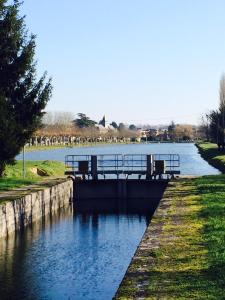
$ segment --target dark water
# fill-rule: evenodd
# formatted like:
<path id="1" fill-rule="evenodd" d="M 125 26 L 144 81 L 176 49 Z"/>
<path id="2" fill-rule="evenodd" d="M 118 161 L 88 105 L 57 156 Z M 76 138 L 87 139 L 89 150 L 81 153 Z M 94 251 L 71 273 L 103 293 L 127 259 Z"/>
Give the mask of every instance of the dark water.
<path id="1" fill-rule="evenodd" d="M 137 214 L 133 209 L 131 213 L 127 207 L 127 203 L 118 203 L 119 200 L 109 200 L 115 203 L 98 213 L 91 203 L 86 203 L 76 207 L 68 207 L 52 217 L 37 223 L 20 234 L 11 236 L 7 241 L 0 241 L 0 299 L 81 299 L 104 300 L 111 299 L 115 293 L 121 281 L 145 230 L 152 212 L 150 201 L 148 210 L 145 206 L 145 213 L 139 209 Z"/>
<path id="2" fill-rule="evenodd" d="M 84 147 L 68 148 L 52 150 L 48 150 L 35 152 L 30 152 L 26 153 L 26 160 L 55 160 L 64 161 L 66 155 L 71 154 L 117 154 L 115 153 L 122 154 L 179 154 L 181 162 L 181 174 L 188 175 L 200 175 L 219 174 L 220 172 L 216 169 L 208 164 L 206 161 L 201 158 L 195 145 L 191 143 L 155 143 L 151 144 L 143 144 L 113 145 L 109 145 L 93 147 Z M 18 155 L 18 159 L 22 159 L 22 155 Z"/>

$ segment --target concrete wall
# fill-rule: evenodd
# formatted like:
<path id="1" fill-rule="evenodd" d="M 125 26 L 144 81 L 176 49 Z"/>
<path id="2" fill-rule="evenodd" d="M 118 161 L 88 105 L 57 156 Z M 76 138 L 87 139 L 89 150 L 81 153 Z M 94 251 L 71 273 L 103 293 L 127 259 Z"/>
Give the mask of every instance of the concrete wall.
<path id="1" fill-rule="evenodd" d="M 109 180 L 93 180 L 79 181 L 75 181 L 76 188 L 74 194 L 74 198 L 78 200 L 94 198 L 95 199 L 121 198 L 135 198 L 133 199 L 140 198 L 148 199 L 155 198 L 161 198 L 168 183 L 168 180 L 145 180 L 127 179 L 129 180 L 121 179 L 117 180 L 111 179 L 113 180 L 107 179 Z"/>
<path id="2" fill-rule="evenodd" d="M 11 233 L 17 230 L 19 230 L 32 223 L 40 219 L 45 216 L 50 214 L 67 205 L 72 201 L 73 197 L 73 182 L 71 179 L 57 184 L 51 187 L 38 191 L 33 192 L 18 199 L 10 201 L 0 205 L 0 238 L 7 237 Z"/>

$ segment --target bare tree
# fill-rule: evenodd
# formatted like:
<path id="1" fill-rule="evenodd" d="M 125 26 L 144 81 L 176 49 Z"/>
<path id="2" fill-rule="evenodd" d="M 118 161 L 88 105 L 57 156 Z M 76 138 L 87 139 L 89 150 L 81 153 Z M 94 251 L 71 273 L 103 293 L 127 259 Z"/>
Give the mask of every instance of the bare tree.
<path id="1" fill-rule="evenodd" d="M 194 135 L 194 132 L 193 125 L 185 124 L 181 125 L 176 125 L 175 128 L 174 132 L 175 136 L 178 140 L 189 140 L 193 139 Z"/>
<path id="2" fill-rule="evenodd" d="M 223 144 L 224 142 L 224 137 L 225 121 L 225 74 L 222 74 L 220 81 L 220 103 L 219 108 L 222 115 L 222 124 L 223 138 L 222 136 L 223 140 Z"/>
<path id="3" fill-rule="evenodd" d="M 56 125 L 54 124 L 66 125 L 71 124 L 74 118 L 74 114 L 70 112 L 66 112 L 67 111 L 63 112 L 47 112 L 43 118 L 43 121 L 42 121 L 44 125 Z"/>

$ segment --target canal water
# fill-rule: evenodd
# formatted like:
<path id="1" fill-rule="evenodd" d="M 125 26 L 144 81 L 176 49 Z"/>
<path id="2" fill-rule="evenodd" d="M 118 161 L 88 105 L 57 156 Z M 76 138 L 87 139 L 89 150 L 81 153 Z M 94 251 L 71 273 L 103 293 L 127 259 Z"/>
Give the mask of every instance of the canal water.
<path id="1" fill-rule="evenodd" d="M 181 174 L 186 175 L 202 175 L 217 174 L 221 173 L 218 170 L 211 166 L 204 160 L 201 157 L 196 146 L 191 143 L 149 143 L 147 144 L 134 144 L 110 145 L 91 147 L 85 147 L 67 148 L 52 150 L 47 150 L 35 152 L 30 152 L 26 153 L 26 160 L 53 160 L 64 161 L 66 155 L 71 154 L 78 155 L 87 154 L 91 155 L 98 154 L 180 154 Z M 22 155 L 20 155 L 16 158 L 22 159 Z"/>
<path id="2" fill-rule="evenodd" d="M 76 204 L 61 211 L 54 215 L 27 228 L 21 233 L 11 236 L 6 240 L 0 240 L 0 299 L 32 299 L 36 300 L 49 299 L 103 300 L 112 299 L 119 285 L 149 223 L 152 212 L 152 199 L 149 199 L 149 206 L 142 210 L 137 199 L 137 210 L 115 200 L 113 205 L 100 205 L 102 209 L 98 210 L 91 203 L 86 203 L 83 207 Z M 156 153 L 179 153 L 181 158 L 181 174 L 203 175 L 208 174 L 219 174 L 217 170 L 207 164 L 199 155 L 196 147 L 192 144 L 142 144 L 138 145 L 123 145 L 59 149 L 55 150 L 26 153 L 26 160 L 63 160 L 66 154 L 108 154 L 119 153 L 123 154 Z"/>
<path id="3" fill-rule="evenodd" d="M 145 214 L 141 212 L 121 212 L 111 208 L 98 213 L 86 204 L 87 211 L 72 206 L 52 217 L 37 223 L 30 227 L 25 229 L 23 233 L 11 236 L 5 241 L 0 241 L 0 299 L 24 299 L 40 300 L 45 299 L 59 300 L 63 299 L 102 300 L 112 299 L 124 275 L 134 253 L 149 222 L 151 211 L 146 210 Z"/>

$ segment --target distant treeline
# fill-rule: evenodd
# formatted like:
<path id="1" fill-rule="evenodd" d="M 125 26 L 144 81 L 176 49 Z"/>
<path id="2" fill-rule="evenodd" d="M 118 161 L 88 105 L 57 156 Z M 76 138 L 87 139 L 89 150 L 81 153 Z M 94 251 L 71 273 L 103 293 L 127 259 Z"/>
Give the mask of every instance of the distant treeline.
<path id="1" fill-rule="evenodd" d="M 75 119 L 73 114 L 68 112 L 58 112 L 56 113 L 48 113 L 44 116 L 41 127 L 30 140 L 28 144 L 31 145 L 68 145 L 84 143 L 92 143 L 105 142 L 109 143 L 126 142 L 157 141 L 189 141 L 198 139 L 203 137 L 204 132 L 202 132 L 201 127 L 190 125 L 186 125 L 176 124 L 173 122 L 168 126 L 158 128 L 151 128 L 151 126 L 147 126 L 143 129 L 133 124 L 127 125 L 123 123 L 118 124 L 114 121 L 109 124 L 104 117 L 98 122 L 92 120 L 83 113 L 79 113 Z"/>
<path id="2" fill-rule="evenodd" d="M 219 149 L 224 149 L 225 147 L 225 77 L 224 73 L 221 77 L 220 81 L 219 98 L 219 105 L 218 109 L 212 110 L 208 113 L 203 116 L 202 119 L 202 126 L 206 140 L 212 142 L 217 143 Z"/>

